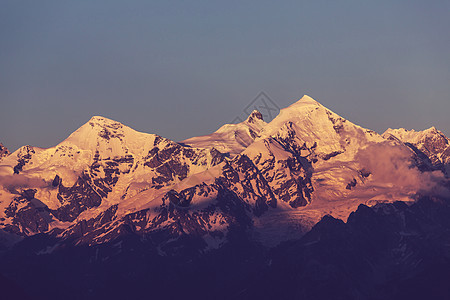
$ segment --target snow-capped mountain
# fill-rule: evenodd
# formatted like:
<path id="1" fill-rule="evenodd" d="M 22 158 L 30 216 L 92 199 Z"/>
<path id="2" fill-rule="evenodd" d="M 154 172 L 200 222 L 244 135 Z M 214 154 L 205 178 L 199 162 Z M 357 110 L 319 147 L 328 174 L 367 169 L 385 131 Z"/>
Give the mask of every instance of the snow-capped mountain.
<path id="1" fill-rule="evenodd" d="M 255 110 L 249 116 L 245 121 L 237 124 L 226 124 L 221 127 L 215 132 L 209 135 L 194 137 L 181 141 L 180 143 L 194 147 L 203 148 L 214 148 L 223 153 L 227 153 L 235 155 L 241 152 L 251 144 L 259 135 L 261 130 L 267 123 L 264 121 L 261 113 Z"/>
<path id="2" fill-rule="evenodd" d="M 450 174 L 450 139 L 445 136 L 442 132 L 433 127 L 422 131 L 408 130 L 403 128 L 397 129 L 390 129 L 390 128 L 383 133 L 383 137 L 390 139 L 397 139 L 415 151 L 423 154 L 430 159 L 432 166 L 436 167 L 446 172 L 446 174 Z"/>
<path id="3" fill-rule="evenodd" d="M 380 202 L 413 201 L 418 194 L 428 193 L 446 178 L 438 171 L 423 172 L 416 166 L 436 152 L 425 152 L 425 158 L 418 157 L 413 148 L 396 139 L 382 137 L 373 131 L 360 127 L 339 116 L 308 96 L 284 109 L 269 123 L 264 122 L 260 113 L 255 111 L 242 123 L 225 125 L 211 135 L 196 137 L 177 143 L 157 135 L 138 132 L 118 122 L 102 117 L 94 117 L 57 146 L 46 149 L 29 146 L 22 147 L 0 162 L 0 226 L 5 231 L 23 236 L 45 233 L 57 239 L 75 244 L 101 244 L 131 233 L 160 241 L 161 246 L 185 236 L 195 236 L 201 240 L 200 249 L 218 248 L 227 243 L 229 236 L 237 231 L 244 232 L 263 244 L 272 246 L 289 239 L 302 236 L 326 214 L 345 220 L 361 203 L 371 206 Z M 426 140 L 419 139 L 427 147 Z"/>
<path id="4" fill-rule="evenodd" d="M 0 167 L 3 185 L 2 198 L 9 201 L 2 201 L 5 228 L 28 235 L 57 228 L 66 228 L 74 222 L 92 218 L 118 204 L 122 204 L 117 214 L 123 214 L 146 208 L 151 205 L 154 198 L 167 192 L 167 187 L 179 182 L 192 174 L 197 173 L 219 163 L 223 159 L 219 151 L 183 147 L 178 144 L 154 134 L 139 133 L 120 123 L 101 117 L 94 117 L 57 146 L 46 149 L 24 146 L 5 159 Z M 23 214 L 30 215 L 23 218 Z"/>

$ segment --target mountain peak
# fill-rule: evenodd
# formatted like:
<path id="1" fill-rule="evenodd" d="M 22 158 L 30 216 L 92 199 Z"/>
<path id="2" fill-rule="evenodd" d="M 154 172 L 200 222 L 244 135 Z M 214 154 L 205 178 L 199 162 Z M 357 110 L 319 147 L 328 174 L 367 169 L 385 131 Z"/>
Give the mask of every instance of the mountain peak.
<path id="1" fill-rule="evenodd" d="M 322 106 L 319 102 L 315 100 L 311 97 L 307 95 L 304 95 L 304 96 L 294 103 L 288 107 L 287 108 L 287 109 L 291 107 L 302 106 L 308 106 L 312 105 L 317 106 Z"/>
<path id="2" fill-rule="evenodd" d="M 94 124 L 102 126 L 103 125 L 107 125 L 117 124 L 121 124 L 120 122 L 101 116 L 92 116 L 90 120 L 89 119 L 88 124 Z"/>
<path id="3" fill-rule="evenodd" d="M 93 116 L 89 121 L 82 126 L 77 131 L 81 130 L 85 130 L 90 131 L 92 130 L 96 132 L 114 131 L 115 132 L 119 131 L 123 132 L 124 128 L 128 128 L 128 127 L 117 121 L 101 116 Z"/>
<path id="4" fill-rule="evenodd" d="M 311 97 L 307 95 L 304 95 L 303 97 L 289 106 L 280 110 L 280 114 L 274 119 L 281 117 L 281 116 L 290 118 L 291 117 L 301 115 L 309 111 L 315 110 L 316 108 L 320 107 L 324 108 L 325 107 Z"/>
<path id="5" fill-rule="evenodd" d="M 280 114 L 272 120 L 267 127 L 263 129 L 264 135 L 269 136 L 276 133 L 286 122 L 298 122 L 302 120 L 310 120 L 313 124 L 321 121 L 318 119 L 323 119 L 328 120 L 329 116 L 327 114 L 328 110 L 318 102 L 309 96 L 305 94 L 303 97 L 294 103 L 287 107 L 280 110 Z M 312 117 L 314 121 L 311 119 Z"/>
<path id="6" fill-rule="evenodd" d="M 422 131 L 415 131 L 414 129 L 408 130 L 404 128 L 394 129 L 388 128 L 382 136 L 386 138 L 390 135 L 394 136 L 403 142 L 414 143 L 412 144 L 418 143 L 426 139 L 430 138 L 434 138 L 447 140 L 448 139 L 443 133 L 433 126 L 429 128 Z"/>
<path id="7" fill-rule="evenodd" d="M 101 116 L 92 116 L 89 120 L 70 135 L 63 143 L 71 143 L 83 149 L 95 149 L 100 141 L 109 143 L 114 140 L 116 143 L 121 144 L 124 137 L 132 134 L 136 139 L 140 133 L 128 127 L 117 121 Z"/>
<path id="8" fill-rule="evenodd" d="M 89 121 L 95 121 L 105 119 L 105 117 L 101 116 L 100 116 L 95 115 L 91 117 Z"/>
<path id="9" fill-rule="evenodd" d="M 257 109 L 253 110 L 251 114 L 250 114 L 246 120 L 246 122 L 251 123 L 255 123 L 256 120 L 260 120 L 265 121 L 263 120 L 263 116 Z"/>
<path id="10" fill-rule="evenodd" d="M 240 153 L 258 137 L 261 130 L 267 124 L 263 119 L 263 115 L 255 108 L 245 121 L 233 124 L 226 124 L 222 126 L 212 134 L 190 138 L 182 141 L 180 143 L 194 147 L 211 149 L 212 147 L 224 153 L 229 153 L 233 155 Z"/>
<path id="11" fill-rule="evenodd" d="M 437 134 L 441 132 L 435 127 L 433 126 L 423 131 L 425 132 L 433 134 Z"/>
<path id="12" fill-rule="evenodd" d="M 299 101 L 313 103 L 311 104 L 321 105 L 320 103 L 308 95 L 305 94 Z"/>

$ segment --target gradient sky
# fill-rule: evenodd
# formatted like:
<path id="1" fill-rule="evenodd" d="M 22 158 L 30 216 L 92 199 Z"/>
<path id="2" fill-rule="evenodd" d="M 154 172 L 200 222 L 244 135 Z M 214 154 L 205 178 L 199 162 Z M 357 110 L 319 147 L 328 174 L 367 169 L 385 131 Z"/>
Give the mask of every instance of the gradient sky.
<path id="1" fill-rule="evenodd" d="M 94 115 L 100 115 L 117 120 L 137 130 L 161 135 L 177 141 L 193 136 L 207 134 L 240 115 L 243 109 L 260 91 L 264 91 L 281 107 L 285 107 L 307 94 L 337 113 L 353 122 L 381 133 L 389 127 L 421 130 L 433 126 L 450 135 L 450 1 L 188 1 L 41 1 L 2 0 L 0 11 L 0 141 L 12 151 L 25 144 L 43 147 L 56 145 Z"/>

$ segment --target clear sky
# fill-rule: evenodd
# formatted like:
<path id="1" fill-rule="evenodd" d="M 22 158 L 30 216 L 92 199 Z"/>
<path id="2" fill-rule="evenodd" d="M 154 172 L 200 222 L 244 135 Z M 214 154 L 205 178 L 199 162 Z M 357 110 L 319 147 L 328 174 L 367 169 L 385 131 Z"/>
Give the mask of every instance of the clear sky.
<path id="1" fill-rule="evenodd" d="M 137 130 L 161 135 L 177 141 L 193 136 L 211 133 L 223 124 L 232 121 L 260 91 L 264 91 L 281 107 L 285 107 L 307 94 L 337 113 L 353 122 L 381 133 L 389 127 L 421 130 L 433 126 L 450 135 L 450 1 L 319 1 L 105 1 L 34 1 L 2 0 L 0 8 L 0 141 L 12 151 L 25 144 L 43 147 L 54 146 L 96 114 L 117 120 Z"/>

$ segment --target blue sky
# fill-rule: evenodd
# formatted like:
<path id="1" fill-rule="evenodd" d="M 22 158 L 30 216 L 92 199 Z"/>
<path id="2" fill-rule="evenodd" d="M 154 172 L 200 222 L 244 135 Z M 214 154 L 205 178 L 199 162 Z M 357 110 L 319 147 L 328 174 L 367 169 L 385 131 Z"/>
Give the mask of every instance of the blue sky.
<path id="1" fill-rule="evenodd" d="M 390 126 L 421 130 L 433 126 L 450 135 L 450 32 L 450 1 L 191 1 L 30 1 L 2 1 L 0 12 L 0 141 L 12 151 L 25 144 L 43 147 L 54 146 L 96 114 L 114 119 L 140 131 L 159 134 L 177 141 L 193 136 L 207 134 L 235 118 L 259 92 L 264 91 L 281 107 L 285 107 L 307 94 L 332 110 L 353 122 L 381 133 Z"/>

